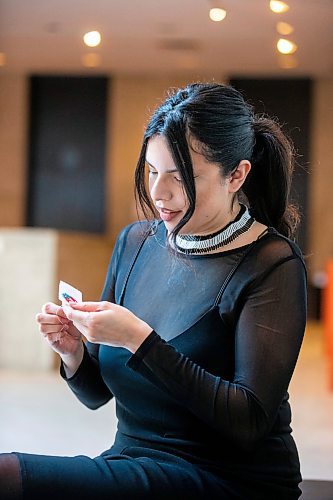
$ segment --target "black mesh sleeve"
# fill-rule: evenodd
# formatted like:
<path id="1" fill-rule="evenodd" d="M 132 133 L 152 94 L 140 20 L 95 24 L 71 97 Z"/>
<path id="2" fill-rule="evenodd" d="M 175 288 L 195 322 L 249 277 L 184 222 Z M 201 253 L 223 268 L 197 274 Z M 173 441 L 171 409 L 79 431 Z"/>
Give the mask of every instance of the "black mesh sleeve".
<path id="1" fill-rule="evenodd" d="M 61 364 L 60 371 L 61 376 L 65 379 L 68 385 L 77 398 L 86 406 L 91 409 L 96 409 L 108 402 L 113 396 L 103 380 L 100 372 L 98 359 L 99 345 L 88 342 L 85 345 L 84 356 L 81 364 L 73 376 L 67 379 L 64 369 L 63 364 Z M 117 270 L 130 226 L 127 226 L 120 234 L 115 245 L 109 265 L 103 291 L 101 296 L 101 300 L 106 300 L 111 302 L 115 302 L 115 286 Z"/>
<path id="2" fill-rule="evenodd" d="M 252 284 L 244 294 L 235 330 L 235 370 L 233 380 L 227 381 L 210 373 L 179 352 L 153 332 L 130 359 L 127 365 L 139 372 L 153 383 L 157 383 L 200 419 L 242 447 L 251 448 L 254 443 L 268 433 L 273 424 L 279 407 L 284 397 L 293 372 L 303 337 L 306 317 L 306 275 L 303 261 L 294 254 L 273 266 L 270 271 Z"/>

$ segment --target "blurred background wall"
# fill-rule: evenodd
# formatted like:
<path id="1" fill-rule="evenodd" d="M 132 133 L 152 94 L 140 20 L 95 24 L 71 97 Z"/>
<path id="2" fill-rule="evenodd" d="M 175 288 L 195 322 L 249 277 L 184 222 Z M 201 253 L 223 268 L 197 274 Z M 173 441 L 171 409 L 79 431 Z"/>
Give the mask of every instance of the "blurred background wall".
<path id="1" fill-rule="evenodd" d="M 180 78 L 170 77 L 113 76 L 108 88 L 107 101 L 107 153 L 105 165 L 106 204 L 105 209 L 105 233 L 112 239 L 124 225 L 131 221 L 135 215 L 133 207 L 133 174 L 141 144 L 143 131 L 151 110 L 162 100 L 168 88 L 185 84 L 194 79 L 188 76 Z M 308 247 L 311 254 L 313 272 L 324 269 L 326 259 L 331 256 L 333 247 L 332 211 L 330 205 L 330 196 L 333 186 L 333 177 L 330 170 L 333 146 L 331 131 L 333 119 L 333 80 L 326 78 L 313 78 L 310 105 L 311 116 L 309 150 L 310 161 L 305 164 L 301 157 L 297 159 L 308 175 L 309 194 L 309 212 L 306 222 L 309 233 Z M 0 165 L 2 181 L 0 187 L 0 221 L 2 226 L 11 227 L 19 227 L 27 224 L 28 164 L 29 132 L 29 90 L 30 80 L 28 75 L 0 75 Z M 228 77 L 216 75 L 216 81 L 228 81 Z M 293 107 L 293 102 L 287 102 L 288 106 Z"/>
<path id="2" fill-rule="evenodd" d="M 332 24 L 333 4 L 325 0 L 286 2 L 280 13 L 273 12 L 269 1 L 225 2 L 174 0 L 164 3 L 148 0 L 126 3 L 102 0 L 96 2 L 56 0 L 23 2 L 19 0 L 1 0 L 0 5 L 0 252 L 3 272 L 10 277 L 0 287 L 0 302 L 17 296 L 17 288 L 24 282 L 32 295 L 37 280 L 49 279 L 47 300 L 55 300 L 58 279 L 66 280 L 83 289 L 85 299 L 97 299 L 102 288 L 108 261 L 115 239 L 121 228 L 137 218 L 133 192 L 133 176 L 145 125 L 152 111 L 164 98 L 168 89 L 198 80 L 232 82 L 261 111 L 267 112 L 279 118 L 286 132 L 294 139 L 298 153 L 293 192 L 304 216 L 298 240 L 306 256 L 309 270 L 309 317 L 320 319 L 321 291 L 325 284 L 326 262 L 333 256 L 333 218 L 331 204 L 333 177 L 331 173 L 333 108 Z M 29 273 L 28 257 L 30 236 L 19 245 L 22 270 L 16 285 L 10 278 L 16 265 L 13 260 L 5 261 L 16 232 L 29 227 L 46 233 L 56 259 L 52 273 Z M 101 33 L 101 43 L 95 47 L 84 45 L 83 34 L 96 29 Z M 10 311 L 0 326 L 0 341 L 9 328 L 19 331 Z M 226 18 L 218 23 L 209 18 L 210 9 L 217 6 L 225 9 Z M 276 45 L 281 38 L 295 44 L 290 54 L 280 53 Z M 32 245 L 30 258 L 42 259 Z M 37 296 L 32 308 L 40 309 L 41 296 Z M 36 328 L 32 317 L 31 329 Z"/>
<path id="3" fill-rule="evenodd" d="M 164 98 L 168 89 L 196 81 L 230 82 L 242 91 L 259 112 L 267 112 L 277 117 L 297 146 L 297 162 L 292 191 L 303 216 L 297 239 L 305 254 L 309 273 L 309 318 L 306 335 L 290 388 L 293 412 L 294 435 L 299 448 L 303 477 L 333 479 L 333 315 L 330 320 L 331 349 L 324 334 L 322 311 L 322 293 L 327 290 L 327 262 L 333 258 L 333 214 L 331 206 L 333 187 L 331 160 L 333 156 L 333 40 L 332 36 L 333 4 L 332 0 L 287 0 L 283 2 L 264 0 L 97 0 L 0 0 L 0 439 L 0 452 L 19 450 L 24 452 L 96 456 L 112 441 L 117 424 L 112 404 L 92 413 L 74 399 L 54 369 L 59 362 L 40 337 L 34 318 L 44 302 L 57 300 L 58 280 L 62 279 L 81 289 L 85 300 L 95 300 L 99 297 L 115 239 L 125 225 L 137 219 L 133 193 L 133 176 L 145 126 L 151 113 Z M 101 42 L 94 46 L 87 45 L 82 38 L 91 31 L 99 31 Z M 212 8 L 219 8 L 219 21 L 211 20 Z M 333 301 L 333 264 L 330 290 Z"/>

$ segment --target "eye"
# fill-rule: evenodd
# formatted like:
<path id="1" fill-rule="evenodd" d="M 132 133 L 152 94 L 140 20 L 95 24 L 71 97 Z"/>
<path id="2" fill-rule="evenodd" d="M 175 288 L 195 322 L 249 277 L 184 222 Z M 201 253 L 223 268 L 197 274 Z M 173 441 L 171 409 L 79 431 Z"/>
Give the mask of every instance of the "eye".
<path id="1" fill-rule="evenodd" d="M 155 171 L 149 170 L 149 174 L 150 176 L 157 175 L 157 172 Z"/>

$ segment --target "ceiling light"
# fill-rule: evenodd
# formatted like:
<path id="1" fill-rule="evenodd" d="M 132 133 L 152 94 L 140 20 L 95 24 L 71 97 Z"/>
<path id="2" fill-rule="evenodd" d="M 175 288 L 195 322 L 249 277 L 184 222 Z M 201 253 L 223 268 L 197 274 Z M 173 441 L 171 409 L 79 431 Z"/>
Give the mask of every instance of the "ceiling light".
<path id="1" fill-rule="evenodd" d="M 275 13 L 283 13 L 288 11 L 289 10 L 289 6 L 284 2 L 283 1 L 271 0 L 270 3 L 270 9 Z"/>
<path id="2" fill-rule="evenodd" d="M 0 67 L 3 66 L 7 65 L 6 64 L 6 54 L 2 52 L 0 52 Z"/>
<path id="3" fill-rule="evenodd" d="M 224 9 L 215 7 L 217 8 L 211 8 L 209 14 L 210 19 L 213 21 L 218 22 L 223 20 L 224 19 L 225 19 L 227 13 Z"/>
<path id="4" fill-rule="evenodd" d="M 94 68 L 99 66 L 101 62 L 101 58 L 100 54 L 94 53 L 86 53 L 88 54 L 84 54 L 81 59 L 83 66 L 87 67 L 88 68 Z"/>
<path id="5" fill-rule="evenodd" d="M 293 54 L 297 49 L 297 45 L 293 42 L 286 39 L 280 38 L 277 43 L 277 47 L 278 51 L 282 54 Z"/>
<path id="6" fill-rule="evenodd" d="M 289 23 L 283 22 L 278 22 L 276 26 L 277 32 L 282 35 L 287 35 L 291 34 L 294 30 L 293 25 L 292 27 Z"/>
<path id="7" fill-rule="evenodd" d="M 97 31 L 90 31 L 92 32 L 87 32 L 83 37 L 84 42 L 87 46 L 91 47 L 95 47 L 99 45 L 101 41 L 101 36 L 99 32 Z"/>

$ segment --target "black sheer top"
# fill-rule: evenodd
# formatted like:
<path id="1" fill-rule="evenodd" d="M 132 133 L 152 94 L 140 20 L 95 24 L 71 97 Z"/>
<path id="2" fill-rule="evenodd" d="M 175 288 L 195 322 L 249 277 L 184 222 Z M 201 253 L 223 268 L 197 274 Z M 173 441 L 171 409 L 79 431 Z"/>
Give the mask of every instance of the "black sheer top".
<path id="1" fill-rule="evenodd" d="M 98 408 L 115 395 L 118 421 L 117 441 L 123 435 L 148 443 L 152 447 L 187 457 L 193 463 L 204 464 L 217 472 L 228 470 L 252 474 L 271 461 L 273 474 L 278 474 L 275 464 L 280 451 L 288 454 L 289 466 L 298 454 L 289 433 L 291 416 L 287 391 L 303 338 L 306 316 L 306 272 L 300 251 L 295 244 L 272 229 L 254 243 L 237 249 L 204 256 L 174 255 L 166 246 L 166 230 L 163 223 L 158 223 L 154 233 L 146 236 L 147 223 L 135 223 L 124 229 L 118 238 L 110 264 L 102 298 L 122 304 L 148 323 L 154 330 L 133 355 L 125 349 L 87 343 L 83 361 L 77 372 L 68 382 L 76 396 L 89 408 Z"/>

